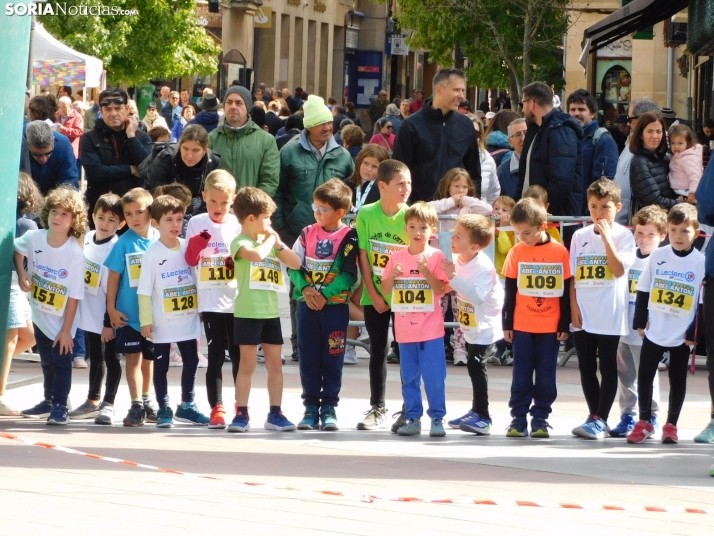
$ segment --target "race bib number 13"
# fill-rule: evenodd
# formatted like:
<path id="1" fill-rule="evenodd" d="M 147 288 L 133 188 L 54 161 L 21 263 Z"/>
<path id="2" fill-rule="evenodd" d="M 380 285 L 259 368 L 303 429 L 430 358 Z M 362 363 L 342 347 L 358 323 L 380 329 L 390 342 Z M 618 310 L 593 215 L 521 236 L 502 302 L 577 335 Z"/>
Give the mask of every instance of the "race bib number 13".
<path id="1" fill-rule="evenodd" d="M 562 297 L 564 290 L 563 267 L 562 263 L 531 263 L 518 262 L 518 275 L 517 286 L 520 293 L 525 296 L 542 297 Z"/>
<path id="2" fill-rule="evenodd" d="M 95 296 L 97 295 L 100 282 L 101 267 L 102 266 L 88 259 L 85 259 L 84 286 L 85 292 Z"/>
<path id="3" fill-rule="evenodd" d="M 434 309 L 434 294 L 432 289 L 428 282 L 423 278 L 395 278 L 392 294 L 392 311 L 401 313 L 414 312 L 432 312 Z"/>
<path id="4" fill-rule="evenodd" d="M 249 288 L 255 290 L 271 290 L 276 292 L 287 293 L 281 262 L 274 258 L 267 257 L 261 262 L 251 262 L 250 269 L 250 279 Z"/>
<path id="5" fill-rule="evenodd" d="M 393 254 L 408 246 L 398 244 L 382 242 L 375 240 L 370 240 L 370 251 L 369 256 L 373 274 L 378 276 L 382 276 L 385 268 L 389 260 Z"/>

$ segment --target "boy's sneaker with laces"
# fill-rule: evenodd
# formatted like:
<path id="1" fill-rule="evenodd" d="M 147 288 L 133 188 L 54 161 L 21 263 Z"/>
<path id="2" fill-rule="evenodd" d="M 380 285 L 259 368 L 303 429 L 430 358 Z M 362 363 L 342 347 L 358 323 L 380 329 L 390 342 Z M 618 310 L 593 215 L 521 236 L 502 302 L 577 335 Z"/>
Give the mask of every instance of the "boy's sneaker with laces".
<path id="1" fill-rule="evenodd" d="M 354 365 L 358 364 L 358 359 L 356 353 L 356 347 L 349 345 L 345 350 L 343 362 L 346 365 Z"/>
<path id="2" fill-rule="evenodd" d="M 698 443 L 714 443 L 714 419 L 712 419 L 702 432 L 701 432 L 694 437 L 694 441 Z"/>
<path id="3" fill-rule="evenodd" d="M 527 417 L 523 415 L 513 417 L 511 422 L 508 426 L 506 436 L 509 437 L 528 437 L 528 426 Z"/>
<path id="4" fill-rule="evenodd" d="M 226 429 L 225 416 L 225 410 L 223 404 L 218 404 L 212 408 L 210 418 L 208 425 L 209 429 Z"/>
<path id="5" fill-rule="evenodd" d="M 250 429 L 249 419 L 249 415 L 240 411 L 236 410 L 236 414 L 227 429 L 228 432 L 240 432 L 238 433 L 248 432 Z"/>
<path id="6" fill-rule="evenodd" d="M 421 435 L 421 424 L 420 419 L 409 419 L 405 420 L 405 424 L 398 429 L 396 433 L 401 436 L 406 436 Z"/>
<path id="7" fill-rule="evenodd" d="M 269 413 L 263 427 L 267 430 L 282 431 L 292 431 L 296 430 L 296 426 L 291 422 L 281 413 Z"/>
<path id="8" fill-rule="evenodd" d="M 323 405 L 320 411 L 320 416 L 321 424 L 320 429 L 327 431 L 338 431 L 338 425 L 335 408 L 331 405 Z"/>
<path id="9" fill-rule="evenodd" d="M 20 416 L 21 414 L 20 410 L 14 408 L 9 405 L 4 399 L 4 397 L 0 396 L 0 416 Z"/>
<path id="10" fill-rule="evenodd" d="M 443 437 L 446 435 L 443 424 L 443 418 L 431 418 L 430 434 L 429 432 L 430 437 Z"/>
<path id="11" fill-rule="evenodd" d="M 474 433 L 481 435 L 490 435 L 492 421 L 481 416 L 477 413 L 472 412 L 472 415 L 462 420 L 459 427 L 462 431 Z"/>
<path id="12" fill-rule="evenodd" d="M 70 419 L 75 420 L 81 420 L 95 418 L 99 414 L 100 406 L 93 404 L 91 401 L 87 400 L 85 402 L 75 409 L 70 412 L 69 415 Z"/>
<path id="13" fill-rule="evenodd" d="M 21 411 L 22 416 L 29 418 L 36 418 L 40 419 L 47 418 L 50 414 L 52 410 L 52 402 L 49 400 L 43 400 L 33 407 L 32 408 Z"/>
<path id="14" fill-rule="evenodd" d="M 88 366 L 84 357 L 77 357 L 73 358 L 73 367 L 79 369 L 84 369 L 88 368 Z"/>
<path id="15" fill-rule="evenodd" d="M 174 424 L 173 419 L 173 412 L 169 406 L 164 406 L 159 408 L 158 415 L 157 423 L 156 424 L 157 428 L 172 428 Z"/>
<path id="16" fill-rule="evenodd" d="M 374 430 L 386 427 L 387 425 L 387 409 L 383 406 L 372 406 L 371 409 L 364 413 L 365 417 L 357 425 L 357 430 Z"/>
<path id="17" fill-rule="evenodd" d="M 146 414 L 143 403 L 133 403 L 129 411 L 123 421 L 123 425 L 129 427 L 133 427 L 144 426 L 146 418 Z"/>
<path id="18" fill-rule="evenodd" d="M 143 402 L 145 413 L 145 417 L 147 422 L 152 423 L 156 423 L 158 420 L 158 413 L 159 407 L 157 403 L 149 399 L 144 399 Z"/>
<path id="19" fill-rule="evenodd" d="M 667 444 L 676 444 L 678 441 L 677 426 L 671 423 L 666 423 L 662 430 L 662 443 Z"/>
<path id="20" fill-rule="evenodd" d="M 318 428 L 320 419 L 318 406 L 310 405 L 305 407 L 305 411 L 302 420 L 298 423 L 297 428 L 299 430 L 313 430 Z"/>
<path id="21" fill-rule="evenodd" d="M 573 430 L 574 434 L 587 439 L 602 439 L 610 432 L 606 422 L 596 416 L 594 416 L 580 426 Z"/>
<path id="22" fill-rule="evenodd" d="M 627 443 L 632 444 L 639 444 L 644 443 L 647 438 L 653 435 L 654 431 L 654 428 L 650 422 L 642 420 L 639 420 L 635 425 L 631 433 L 627 437 Z"/>
<path id="23" fill-rule="evenodd" d="M 70 420 L 67 407 L 66 405 L 58 404 L 54 404 L 50 413 L 47 419 L 46 424 L 51 425 L 65 425 L 69 424 Z"/>
<path id="24" fill-rule="evenodd" d="M 395 422 L 391 425 L 391 433 L 397 433 L 397 431 L 407 423 L 407 421 L 404 410 L 392 414 L 392 418 L 396 418 Z"/>
<path id="25" fill-rule="evenodd" d="M 593 416 L 592 415 L 588 415 L 588 416 L 585 423 L 576 427 L 571 431 L 572 435 L 579 436 L 581 436 L 582 430 L 583 427 L 588 424 L 593 420 Z"/>
<path id="26" fill-rule="evenodd" d="M 552 429 L 547 420 L 545 419 L 532 417 L 531 422 L 531 431 L 530 436 L 534 438 L 550 438 L 548 428 Z"/>
<path id="27" fill-rule="evenodd" d="M 476 415 L 474 411 L 470 409 L 467 413 L 455 419 L 450 420 L 447 422 L 448 426 L 455 429 L 459 429 L 461 422 L 469 418 L 474 415 Z"/>
<path id="28" fill-rule="evenodd" d="M 262 345 L 258 345 L 257 348 L 257 362 L 260 363 L 264 363 L 265 361 L 264 351 L 262 347 Z"/>
<path id="29" fill-rule="evenodd" d="M 195 403 L 192 402 L 188 404 L 182 403 L 178 405 L 175 414 L 175 420 L 180 422 L 205 426 L 209 424 L 210 418 L 199 411 Z"/>
<path id="30" fill-rule="evenodd" d="M 94 421 L 95 424 L 100 425 L 112 425 L 115 413 L 114 406 L 104 401 L 100 406 L 99 412 Z"/>
<path id="31" fill-rule="evenodd" d="M 629 414 L 622 414 L 620 421 L 614 428 L 610 429 L 609 435 L 612 437 L 626 437 L 634 428 L 636 422 L 633 415 Z"/>

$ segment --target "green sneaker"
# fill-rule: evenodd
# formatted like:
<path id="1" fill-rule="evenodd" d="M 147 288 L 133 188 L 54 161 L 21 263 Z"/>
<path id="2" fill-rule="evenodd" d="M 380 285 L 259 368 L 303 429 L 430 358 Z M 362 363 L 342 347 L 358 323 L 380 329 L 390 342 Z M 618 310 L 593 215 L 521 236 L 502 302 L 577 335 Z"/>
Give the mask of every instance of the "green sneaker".
<path id="1" fill-rule="evenodd" d="M 531 431 L 530 436 L 536 438 L 549 438 L 549 434 L 548 429 L 552 428 L 546 420 L 541 418 L 531 418 Z"/>
<path id="2" fill-rule="evenodd" d="M 704 430 L 694 437 L 694 441 L 698 443 L 714 443 L 714 420 L 713 418 Z"/>
<path id="3" fill-rule="evenodd" d="M 397 430 L 397 434 L 401 436 L 406 436 L 421 435 L 421 424 L 420 419 L 408 419 L 404 425 Z"/>
<path id="4" fill-rule="evenodd" d="M 528 437 L 528 429 L 527 420 L 526 416 L 515 416 L 512 420 L 507 430 L 506 437 Z"/>
<path id="5" fill-rule="evenodd" d="M 159 428 L 170 428 L 174 426 L 173 419 L 173 413 L 172 409 L 168 406 L 164 406 L 159 408 L 157 415 L 157 422 L 156 426 Z"/>

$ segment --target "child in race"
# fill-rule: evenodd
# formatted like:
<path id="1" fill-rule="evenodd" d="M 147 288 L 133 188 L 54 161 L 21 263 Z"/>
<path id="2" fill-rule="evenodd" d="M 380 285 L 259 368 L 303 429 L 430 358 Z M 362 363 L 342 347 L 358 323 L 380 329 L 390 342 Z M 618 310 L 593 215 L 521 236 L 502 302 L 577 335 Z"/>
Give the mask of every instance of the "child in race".
<path id="1" fill-rule="evenodd" d="M 211 419 L 199 411 L 194 401 L 196 376 L 198 367 L 196 340 L 201 334 L 200 322 L 198 314 L 198 296 L 192 270 L 185 260 L 186 250 L 186 240 L 179 238 L 183 228 L 184 204 L 173 196 L 162 195 L 154 199 L 151 208 L 152 225 L 159 230 L 159 239 L 149 246 L 143 256 L 141 273 L 137 290 L 142 337 L 154 342 L 155 366 L 153 382 L 159 407 L 157 418 L 157 428 L 173 428 L 173 420 L 201 425 L 207 425 Z M 169 366 L 170 345 L 172 341 L 176 343 L 182 353 L 183 363 L 181 378 L 181 401 L 174 415 L 169 403 L 167 374 Z"/>
<path id="2" fill-rule="evenodd" d="M 540 203 L 547 211 L 549 207 L 548 196 L 546 189 L 539 185 L 532 185 L 524 192 L 523 197 L 524 198 L 528 197 L 533 199 Z M 557 227 L 549 227 L 545 231 L 556 241 L 562 243 L 561 235 Z"/>
<path id="3" fill-rule="evenodd" d="M 665 239 L 667 231 L 667 213 L 660 206 L 653 205 L 643 208 L 633 217 L 634 237 L 637 247 L 635 258 L 627 273 L 628 283 L 627 289 L 628 305 L 628 314 L 627 325 L 629 329 L 628 334 L 620 338 L 617 353 L 618 391 L 621 419 L 617 426 L 610 429 L 609 436 L 614 437 L 626 437 L 633 429 L 636 423 L 634 416 L 637 405 L 637 377 L 641 359 L 642 338 L 633 326 L 638 281 L 652 252 L 656 251 L 661 241 Z M 657 428 L 656 416 L 659 410 L 660 393 L 658 372 L 655 371 L 652 395 L 652 425 Z"/>
<path id="4" fill-rule="evenodd" d="M 235 178 L 226 170 L 215 170 L 207 175 L 202 195 L 207 207 L 207 213 L 196 215 L 190 219 L 187 232 L 188 244 L 185 257 L 188 264 L 194 268 L 194 278 L 197 282 L 198 294 L 198 311 L 202 316 L 208 347 L 208 367 L 206 373 L 206 387 L 211 413 L 208 429 L 225 429 L 225 412 L 222 394 L 222 369 L 227 351 L 231 361 L 233 382 L 237 375 L 240 357 L 233 336 L 233 317 L 237 288 L 234 271 L 224 266 L 224 259 L 230 256 L 230 243 L 240 234 L 241 228 L 236 217 L 229 212 L 235 198 Z"/>
<path id="5" fill-rule="evenodd" d="M 694 206 L 682 203 L 674 206 L 669 212 L 667 220 L 670 245 L 653 251 L 638 281 L 634 325 L 643 339 L 638 377 L 639 420 L 627 438 L 627 443 L 642 443 L 654 433 L 651 403 L 653 382 L 658 364 L 666 350 L 671 354 L 668 370 L 670 389 L 667 419 L 662 431 L 662 442 L 670 444 L 678 442 L 677 422 L 685 399 L 688 362 L 691 348 L 695 346 L 695 329 L 705 271 L 705 257 L 692 246 L 699 233 L 698 213 Z"/>
<path id="6" fill-rule="evenodd" d="M 569 293 L 571 274 L 567 250 L 546 233 L 547 215 L 545 208 L 533 199 L 526 198 L 519 201 L 511 213 L 511 224 L 520 241 L 508 253 L 503 270 L 506 279 L 502 323 L 505 340 L 513 343 L 514 359 L 510 403 L 512 420 L 507 430 L 507 437 L 528 437 L 527 414 L 531 414 L 531 437 L 548 438 L 550 425 L 547 420 L 557 395 L 556 372 L 559 341 L 567 340 L 570 320 Z"/>
<path id="7" fill-rule="evenodd" d="M 505 286 L 505 277 L 503 274 L 503 266 L 508 253 L 515 244 L 515 233 L 511 230 L 501 230 L 498 228 L 510 226 L 510 214 L 516 202 L 509 196 L 501 195 L 493 202 L 493 211 L 492 216 L 498 217 L 495 232 L 494 263 L 495 268 L 502 286 Z M 502 339 L 496 342 L 496 354 L 488 359 L 488 363 L 494 363 L 498 365 L 505 365 L 509 366 L 513 364 L 512 345 L 504 339 Z"/>
<path id="8" fill-rule="evenodd" d="M 696 138 L 690 127 L 684 124 L 671 125 L 668 132 L 669 136 L 670 147 L 672 154 L 669 166 L 669 178 L 670 184 L 675 193 L 679 195 L 681 200 L 693 204 L 697 203 L 695 193 L 703 173 L 702 164 L 702 146 L 696 142 Z"/>
<path id="9" fill-rule="evenodd" d="M 304 416 L 298 425 L 298 429 L 305 430 L 319 429 L 333 431 L 339 429 L 335 409 L 338 403 L 341 386 L 343 358 L 346 346 L 346 334 L 349 321 L 349 301 L 352 288 L 357 278 L 357 234 L 355 230 L 343 224 L 342 219 L 351 206 L 351 190 L 341 179 L 331 179 L 317 188 L 313 195 L 313 207 L 316 223 L 304 228 L 292 249 L 301 261 L 301 269 L 290 271 L 290 277 L 295 288 L 293 296 L 297 303 L 297 317 L 300 377 L 303 390 L 302 397 L 305 408 Z"/>
<path id="10" fill-rule="evenodd" d="M 359 213 L 360 209 L 366 205 L 377 202 L 380 197 L 379 189 L 376 185 L 377 171 L 381 162 L 389 158 L 386 148 L 380 145 L 374 144 L 367 144 L 359 153 L 355 160 L 355 170 L 350 180 L 353 186 L 352 208 L 352 212 Z"/>
<path id="11" fill-rule="evenodd" d="M 150 193 L 142 188 L 134 188 L 122 196 L 122 207 L 128 230 L 122 234 L 103 264 L 109 269 L 107 285 L 107 311 L 111 324 L 116 330 L 115 349 L 117 353 L 124 353 L 126 362 L 126 377 L 131 399 L 131 406 L 123 422 L 124 426 L 132 427 L 144 425 L 145 421 L 156 422 L 158 407 L 149 398 L 152 381 L 154 354 L 154 343 L 142 336 L 137 292 L 144 253 L 152 243 L 158 239 L 159 233 L 151 225 L 150 207 L 153 199 Z"/>
<path id="12" fill-rule="evenodd" d="M 458 217 L 456 227 L 451 238 L 451 249 L 454 256 L 453 263 L 444 261 L 446 275 L 450 281 L 449 285 L 457 293 L 456 316 L 460 325 L 460 329 L 467 343 L 467 366 L 472 386 L 472 409 L 461 417 L 448 421 L 449 426 L 480 435 L 490 435 L 491 417 L 489 412 L 488 387 L 485 358 L 488 347 L 493 343 L 503 338 L 501 323 L 501 315 L 504 299 L 504 291 L 494 267 L 493 263 L 483 251 L 494 239 L 494 224 L 492 220 L 480 215 L 463 215 Z"/>
<path id="13" fill-rule="evenodd" d="M 617 351 L 620 337 L 628 335 L 628 282 L 627 273 L 635 258 L 635 244 L 632 232 L 614 221 L 616 213 L 621 209 L 620 187 L 613 181 L 604 177 L 590 185 L 587 192 L 588 209 L 594 224 L 575 231 L 570 244 L 570 262 L 573 278 L 570 299 L 574 342 L 577 353 L 582 387 L 588 407 L 588 416 L 585 422 L 572 430 L 573 435 L 589 439 L 603 439 L 609 432 L 607 421 L 617 392 L 618 381 L 617 370 Z M 599 366 L 601 381 L 597 376 Z"/>
<path id="14" fill-rule="evenodd" d="M 423 379 L 429 405 L 427 413 L 431 420 L 430 437 L 444 437 L 443 418 L 446 414 L 445 399 L 445 387 L 446 371 L 443 341 L 444 333 L 444 320 L 437 300 L 444 292 L 448 280 L 442 261 L 446 259 L 441 251 L 429 246 L 429 240 L 436 231 L 438 216 L 434 208 L 427 203 L 417 202 L 405 212 L 405 229 L 409 239 L 409 246 L 393 253 L 385 268 L 381 284 L 382 295 L 391 295 L 391 308 L 394 313 L 396 339 L 400 347 L 400 363 L 406 423 L 397 430 L 397 434 L 404 436 L 421 435 L 421 418 L 423 414 L 421 391 L 421 379 Z"/>
<path id="15" fill-rule="evenodd" d="M 277 208 L 271 197 L 258 188 L 244 187 L 238 191 L 233 206 L 234 212 L 241 226 L 241 234 L 232 241 L 230 249 L 232 258 L 235 262 L 235 271 L 240 297 L 235 300 L 234 323 L 234 342 L 240 346 L 240 364 L 235 384 L 236 404 L 235 416 L 228 428 L 228 432 L 246 432 L 250 430 L 248 407 L 252 377 L 256 367 L 258 345 L 262 345 L 268 377 L 268 391 L 270 410 L 264 426 L 266 430 L 291 431 L 297 428 L 282 414 L 281 407 L 283 384 L 281 351 L 283 340 L 279 315 L 277 292 L 287 293 L 287 285 L 283 274 L 282 263 L 296 271 L 301 265 L 299 257 L 281 241 L 277 233 L 270 225 L 270 217 Z"/>
<path id="16" fill-rule="evenodd" d="M 121 380 L 122 369 L 115 350 L 115 335 L 108 318 L 106 300 L 108 269 L 102 265 L 118 240 L 116 232 L 125 225 L 120 196 L 108 193 L 99 197 L 93 209 L 92 219 L 95 229 L 84 236 L 84 298 L 79 305 L 79 327 L 84 330 L 89 368 L 89 389 L 86 401 L 68 414 L 71 420 L 95 419 L 95 424 L 113 425 L 115 397 Z M 105 370 L 107 371 L 105 395 L 101 400 L 101 386 Z"/>
<path id="17" fill-rule="evenodd" d="M 370 358 L 369 365 L 370 387 L 370 409 L 365 412 L 365 418 L 357 424 L 357 430 L 373 430 L 386 426 L 387 412 L 385 405 L 385 393 L 387 376 L 386 361 L 386 350 L 388 342 L 390 321 L 393 316 L 390 307 L 391 295 L 383 293 L 381 288 L 382 276 L 389 260 L 394 253 L 408 247 L 408 236 L 405 230 L 404 217 L 408 207 L 406 203 L 411 192 L 411 177 L 408 167 L 399 161 L 389 159 L 380 163 L 376 180 L 380 193 L 380 200 L 361 209 L 356 221 L 359 245 L 359 265 L 364 285 L 361 302 L 364 308 L 365 326 L 370 339 Z M 391 428 L 393 433 L 406 422 L 401 411 L 399 417 Z"/>
<path id="18" fill-rule="evenodd" d="M 7 329 L 6 336 L 5 358 L 3 366 L 0 370 L 0 416 L 17 416 L 21 414 L 19 410 L 11 406 L 5 399 L 5 391 L 12 358 L 31 348 L 35 343 L 35 339 L 32 326 L 30 305 L 26 295 L 20 288 L 13 258 L 11 263 L 12 267 Z M 18 183 L 18 195 L 16 215 L 15 239 L 21 238 L 28 231 L 37 230 L 36 223 L 25 215 L 34 214 L 40 211 L 43 201 L 42 195 L 31 177 L 26 173 L 20 171 Z"/>
<path id="19" fill-rule="evenodd" d="M 47 196 L 39 216 L 42 229 L 28 232 L 16 240 L 14 260 L 20 289 L 24 292 L 31 292 L 30 300 L 34 332 L 40 357 L 44 380 L 44 400 L 32 408 L 22 412 L 24 417 L 47 418 L 47 425 L 65 425 L 69 423 L 67 401 L 71 386 L 73 340 L 78 324 L 77 313 L 79 302 L 84 296 L 84 256 L 77 240 L 84 232 L 87 222 L 87 210 L 83 195 L 69 186 L 60 186 L 50 192 Z M 23 266 L 26 257 L 28 272 Z"/>

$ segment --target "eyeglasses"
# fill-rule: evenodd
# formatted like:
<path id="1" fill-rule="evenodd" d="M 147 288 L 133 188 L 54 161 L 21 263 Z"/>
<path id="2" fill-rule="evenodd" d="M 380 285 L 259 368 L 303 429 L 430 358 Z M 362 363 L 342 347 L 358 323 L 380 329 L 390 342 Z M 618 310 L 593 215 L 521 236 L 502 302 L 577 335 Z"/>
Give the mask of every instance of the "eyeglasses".
<path id="1" fill-rule="evenodd" d="M 336 209 L 334 209 L 330 207 L 321 207 L 317 206 L 314 202 L 311 206 L 313 211 L 321 214 L 325 214 Z"/>
<path id="2" fill-rule="evenodd" d="M 628 124 L 635 120 L 639 119 L 639 116 L 628 116 L 627 120 Z"/>
<path id="3" fill-rule="evenodd" d="M 394 129 L 393 128 L 393 126 L 392 125 L 388 125 L 384 127 L 382 127 L 390 130 Z"/>
<path id="4" fill-rule="evenodd" d="M 36 153 L 32 151 L 30 151 L 31 156 L 35 157 L 36 158 L 49 157 L 53 153 L 54 149 L 52 149 L 47 152 L 43 153 Z"/>
<path id="5" fill-rule="evenodd" d="M 520 101 L 519 100 L 519 104 L 522 108 L 525 102 L 533 101 L 533 99 L 524 99 Z"/>
<path id="6" fill-rule="evenodd" d="M 115 98 L 108 98 L 102 101 L 100 104 L 101 107 L 107 107 L 113 104 L 114 105 L 121 105 L 126 104 L 126 102 L 123 98 L 119 97 Z"/>
<path id="7" fill-rule="evenodd" d="M 524 138 L 526 133 L 523 131 L 519 132 L 516 132 L 507 137 L 510 138 Z"/>

